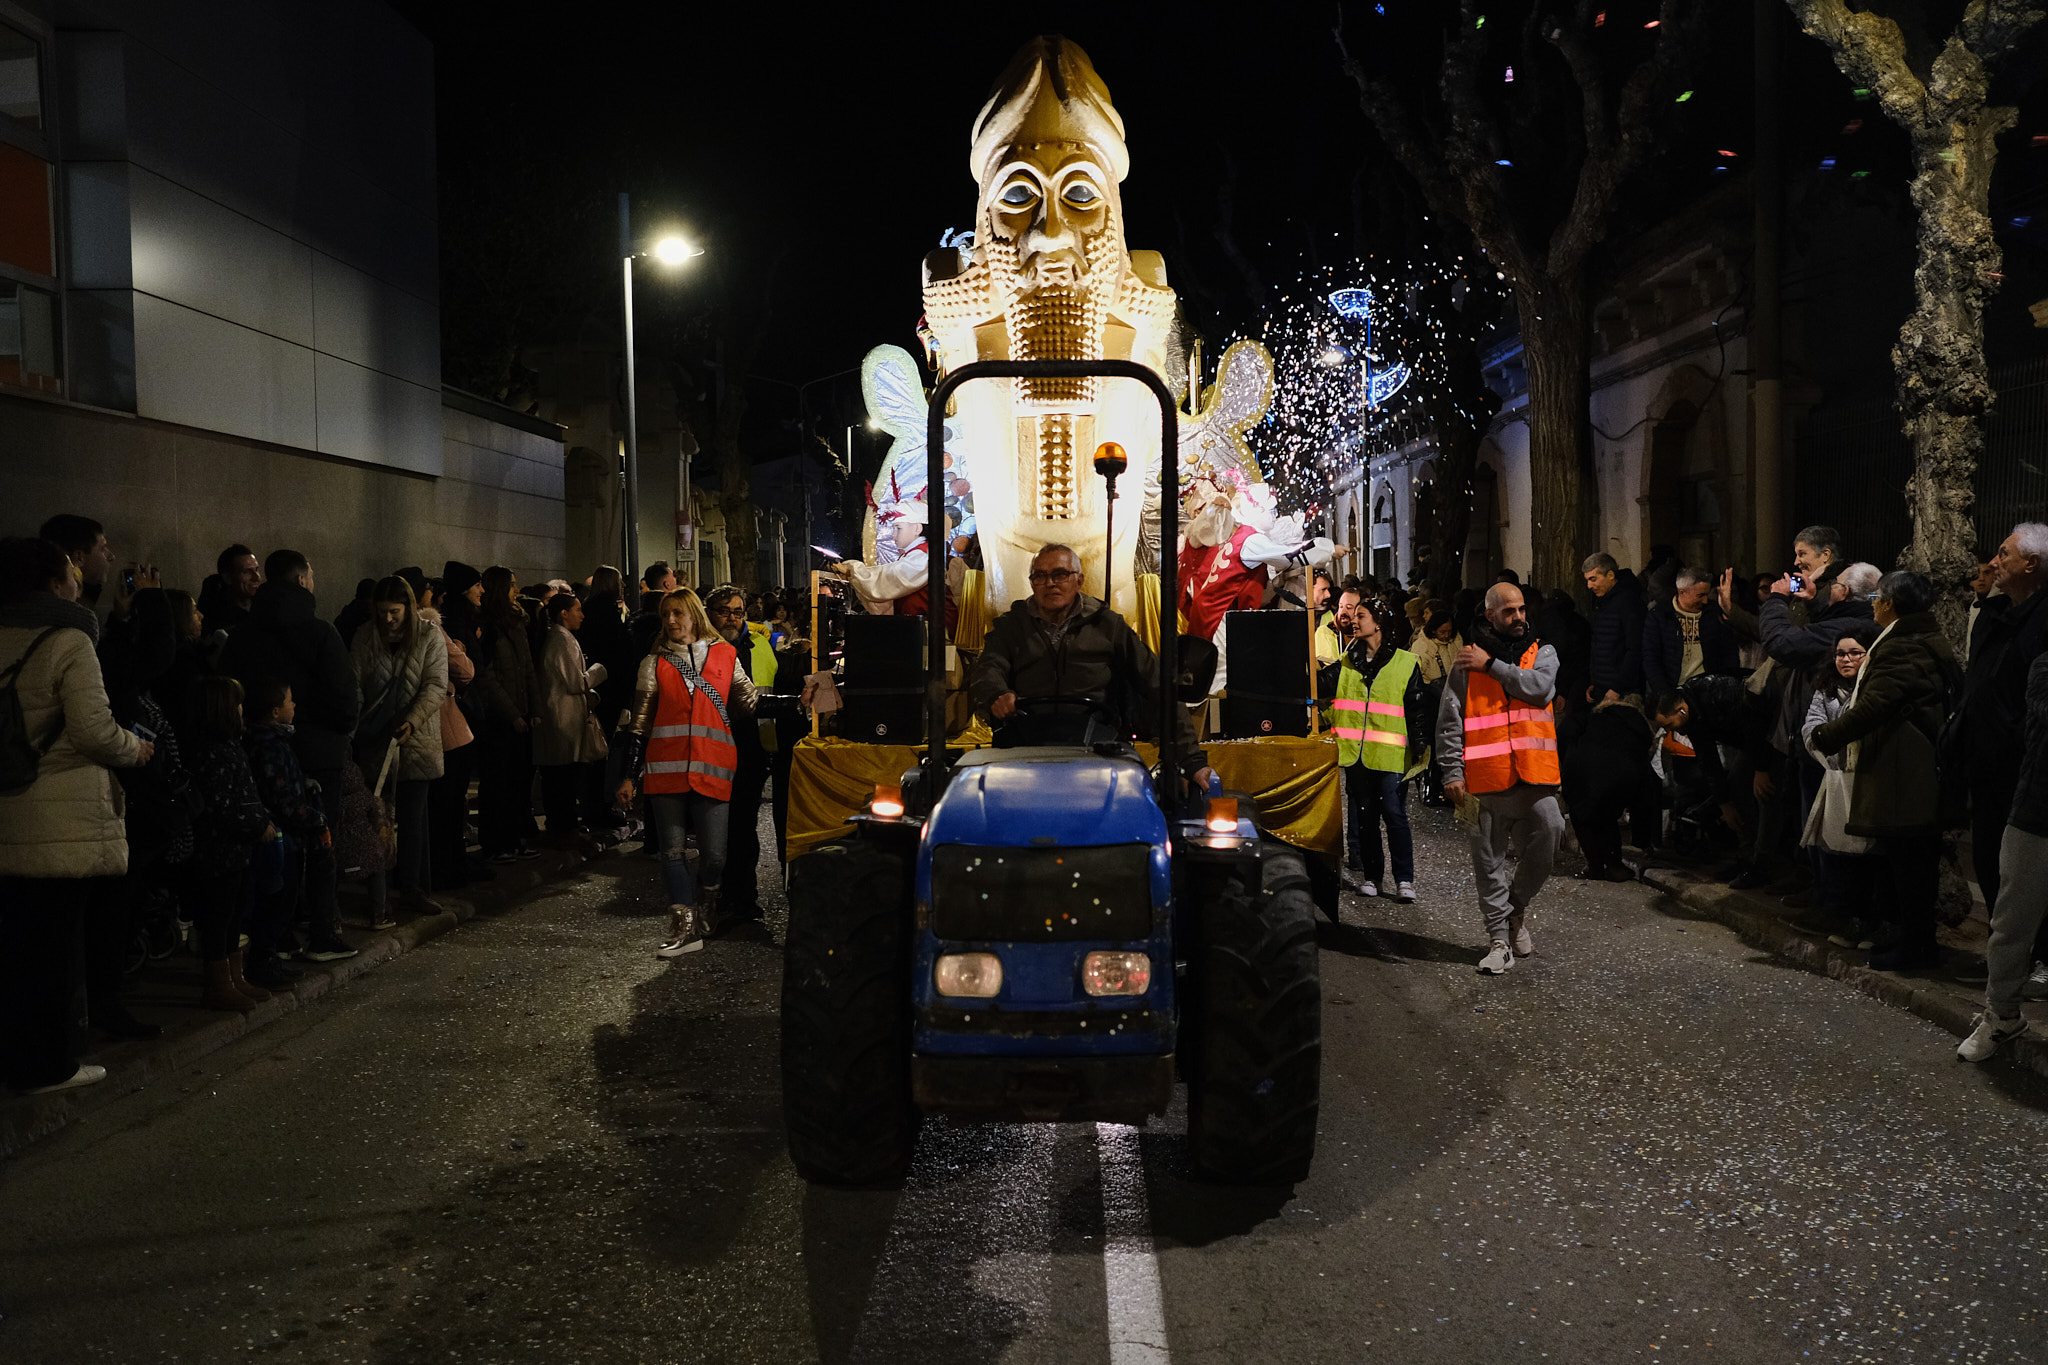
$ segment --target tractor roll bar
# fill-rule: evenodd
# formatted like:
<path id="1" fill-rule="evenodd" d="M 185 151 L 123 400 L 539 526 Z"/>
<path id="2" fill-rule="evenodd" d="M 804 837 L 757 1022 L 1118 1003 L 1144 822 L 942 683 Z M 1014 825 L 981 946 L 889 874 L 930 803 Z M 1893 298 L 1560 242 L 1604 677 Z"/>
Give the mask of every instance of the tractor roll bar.
<path id="1" fill-rule="evenodd" d="M 1178 772 L 1177 730 L 1171 708 L 1179 705 L 1177 553 L 1178 526 L 1177 401 L 1163 380 L 1153 369 L 1128 360 L 995 360 L 970 363 L 944 376 L 931 395 L 928 420 L 928 514 L 932 496 L 943 486 L 944 412 L 955 390 L 971 380 L 1009 378 L 1123 378 L 1145 383 L 1159 402 L 1161 413 L 1161 542 L 1160 647 L 1157 660 L 1160 706 L 1158 746 L 1163 773 Z M 945 545 L 943 515 L 939 519 L 941 553 L 928 555 L 927 772 L 942 773 L 945 741 Z M 1170 810 L 1178 806 L 1178 783 L 1169 781 L 1161 803 Z M 927 546 L 933 544 L 928 523 Z"/>

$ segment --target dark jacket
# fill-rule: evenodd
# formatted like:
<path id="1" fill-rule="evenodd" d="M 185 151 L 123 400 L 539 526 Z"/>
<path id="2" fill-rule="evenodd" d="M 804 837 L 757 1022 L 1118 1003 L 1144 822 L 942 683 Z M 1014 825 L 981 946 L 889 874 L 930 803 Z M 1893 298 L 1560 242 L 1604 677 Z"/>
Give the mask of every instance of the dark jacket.
<path id="1" fill-rule="evenodd" d="M 1617 572 L 1616 583 L 1606 596 L 1594 600 L 1591 611 L 1591 651 L 1588 682 L 1596 701 L 1610 689 L 1623 696 L 1642 692 L 1645 687 L 1642 648 L 1646 609 L 1642 590 L 1632 571 L 1623 569 Z"/>
<path id="2" fill-rule="evenodd" d="M 201 742 L 188 759 L 192 782 L 205 801 L 205 810 L 194 823 L 193 869 L 207 875 L 236 875 L 248 870 L 252 847 L 270 821 L 242 747 L 234 740 Z"/>
<path id="3" fill-rule="evenodd" d="M 538 671 L 533 659 L 528 630 L 523 620 L 504 624 L 486 623 L 481 652 L 473 656 L 477 672 L 470 691 L 478 719 L 508 728 L 539 713 Z"/>
<path id="4" fill-rule="evenodd" d="M 349 650 L 331 624 L 317 616 L 314 594 L 295 584 L 270 581 L 257 590 L 247 623 L 233 632 L 221 649 L 219 671 L 238 680 L 274 677 L 291 687 L 297 709 L 293 746 L 303 767 L 312 772 L 338 769 L 349 760 L 351 741 L 362 706 L 359 682 Z"/>
<path id="5" fill-rule="evenodd" d="M 2048 653 L 2036 659 L 2029 669 L 2023 755 L 2008 821 L 2008 825 L 2037 836 L 2048 837 Z"/>
<path id="6" fill-rule="evenodd" d="M 1643 635 L 1642 662 L 1645 684 L 1650 691 L 1678 687 L 1685 649 L 1681 621 L 1672 599 L 1664 598 L 1647 612 Z M 1712 597 L 1707 598 L 1698 616 L 1703 670 L 1708 675 L 1734 675 L 1741 672 L 1739 645 Z"/>
<path id="7" fill-rule="evenodd" d="M 628 623 L 621 617 L 617 599 L 594 597 L 586 604 L 584 626 L 575 634 L 587 662 L 605 665 L 607 676 L 598 688 L 598 715 L 607 734 L 616 726 L 622 712 L 633 705 L 638 663 L 645 651 L 635 654 Z"/>
<path id="8" fill-rule="evenodd" d="M 1825 754 L 1837 753 L 1858 742 L 1847 832 L 1864 837 L 1936 834 L 1943 823 L 1935 744 L 1961 679 L 1960 668 L 1931 611 L 1901 617 L 1868 651 L 1853 703 L 1838 718 L 1813 731 L 1812 747 Z"/>
<path id="9" fill-rule="evenodd" d="M 243 744 L 258 791 L 273 823 L 288 834 L 307 840 L 320 834 L 327 826 L 323 795 L 304 775 L 291 744 L 292 727 L 261 725 L 244 731 Z"/>
<path id="10" fill-rule="evenodd" d="M 1557 696 L 1574 705 L 1581 705 L 1590 681 L 1592 646 L 1592 625 L 1563 594 L 1553 594 L 1558 600 L 1547 600 L 1530 615 L 1532 629 L 1543 640 L 1552 645 L 1558 656 Z"/>
<path id="11" fill-rule="evenodd" d="M 1719 800 L 1731 797 L 1725 766 L 1720 755 L 1721 745 L 1737 749 L 1758 760 L 1767 728 L 1760 714 L 1760 699 L 1751 695 L 1740 678 L 1724 674 L 1707 673 L 1697 676 L 1678 689 L 1688 704 L 1689 716 L 1684 733 L 1693 746 L 1705 780 Z"/>
<path id="12" fill-rule="evenodd" d="M 2007 793 L 2017 781 L 2023 753 L 2015 742 L 2027 721 L 2030 669 L 2048 646 L 2048 610 L 2041 605 L 2046 594 L 2037 593 L 2024 602 L 2001 611 L 1980 614 L 1974 636 L 1961 707 L 1963 759 L 1971 787 L 2002 807 L 2010 799 Z"/>
<path id="13" fill-rule="evenodd" d="M 140 715 L 143 694 L 173 663 L 179 643 L 168 600 L 161 589 L 145 589 L 136 593 L 126 617 L 113 617 L 103 624 L 98 650 L 109 704 L 117 721 L 125 726 L 134 724 Z"/>
<path id="14" fill-rule="evenodd" d="M 1019 600 L 990 626 L 967 683 L 976 714 L 989 719 L 989 705 L 1007 691 L 1022 699 L 1038 696 L 1084 697 L 1110 704 L 1117 689 L 1113 661 L 1119 662 L 1147 715 L 1123 719 L 1139 727 L 1159 715 L 1158 668 L 1155 656 L 1121 616 L 1101 601 L 1082 594 L 1075 599 L 1070 622 L 1055 645 L 1032 598 Z M 1184 706 L 1171 707 L 1185 755 L 1197 742 Z"/>
<path id="15" fill-rule="evenodd" d="M 1787 679 L 1779 693 L 1779 738 L 1785 741 L 1783 750 L 1798 763 L 1812 763 L 1799 739 L 1814 691 L 1813 676 L 1832 667 L 1835 644 L 1855 623 L 1872 619 L 1870 602 L 1857 596 L 1838 602 L 1816 601 L 1811 607 L 1805 625 L 1794 619 L 1789 598 L 1771 593 L 1760 602 L 1759 626 L 1762 642 L 1776 672 L 1782 672 Z"/>
<path id="16" fill-rule="evenodd" d="M 1621 702 L 1595 707 L 1576 728 L 1576 736 L 1562 758 L 1563 793 L 1575 821 L 1613 820 L 1629 811 L 1632 830 L 1637 833 L 1657 827 L 1662 789 L 1649 758 L 1653 742 L 1652 725 L 1639 708 Z"/>

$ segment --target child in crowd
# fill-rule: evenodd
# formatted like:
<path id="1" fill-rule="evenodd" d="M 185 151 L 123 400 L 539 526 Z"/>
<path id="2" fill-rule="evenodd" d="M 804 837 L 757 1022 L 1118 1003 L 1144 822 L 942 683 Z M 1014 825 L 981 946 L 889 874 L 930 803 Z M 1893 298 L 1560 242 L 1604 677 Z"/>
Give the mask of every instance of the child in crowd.
<path id="1" fill-rule="evenodd" d="M 194 851 L 188 865 L 188 904 L 204 969 L 201 1002 L 205 1007 L 246 1013 L 271 998 L 270 992 L 249 982 L 243 974 L 243 954 L 239 946 L 252 848 L 258 841 L 278 838 L 241 745 L 243 689 L 233 678 L 209 674 L 192 681 L 187 704 L 191 731 L 185 755 L 193 785 L 204 801 L 204 812 L 193 822 Z"/>
<path id="2" fill-rule="evenodd" d="M 271 976 L 288 985 L 289 978 L 280 958 L 290 943 L 303 894 L 308 851 L 333 845 L 322 790 L 304 774 L 292 745 L 296 707 L 291 688 L 277 678 L 252 678 L 245 691 L 243 745 L 270 820 L 284 835 L 282 882 L 277 891 L 252 896 L 249 977 L 259 985 L 269 986 Z M 334 961 L 357 955 L 330 927 L 315 923 L 299 956 L 310 961 Z"/>

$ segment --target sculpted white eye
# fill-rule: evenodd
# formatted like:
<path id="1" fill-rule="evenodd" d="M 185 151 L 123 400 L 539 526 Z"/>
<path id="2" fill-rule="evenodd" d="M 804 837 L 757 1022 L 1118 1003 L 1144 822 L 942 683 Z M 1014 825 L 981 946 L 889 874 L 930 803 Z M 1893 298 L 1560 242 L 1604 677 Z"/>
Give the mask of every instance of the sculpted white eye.
<path id="1" fill-rule="evenodd" d="M 1085 182 L 1076 182 L 1066 189 L 1063 196 L 1067 203 L 1076 207 L 1092 207 L 1102 198 L 1093 187 Z"/>
<path id="2" fill-rule="evenodd" d="M 1020 182 L 1011 185 L 1000 195 L 1000 202 L 1008 207 L 1019 208 L 1028 206 L 1038 198 L 1035 192 L 1028 184 Z"/>

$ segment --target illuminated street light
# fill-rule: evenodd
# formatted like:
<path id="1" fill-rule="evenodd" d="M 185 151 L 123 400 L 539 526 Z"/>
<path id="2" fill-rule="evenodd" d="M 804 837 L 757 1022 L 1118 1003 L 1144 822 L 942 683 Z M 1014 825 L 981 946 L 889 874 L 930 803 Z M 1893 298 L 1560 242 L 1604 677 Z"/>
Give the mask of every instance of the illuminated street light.
<path id="1" fill-rule="evenodd" d="M 674 266 L 705 253 L 678 234 L 659 238 L 650 251 L 636 251 L 631 232 L 629 195 L 622 192 L 618 199 L 619 223 L 619 248 L 622 255 L 626 418 L 623 501 L 623 542 L 625 573 L 630 578 L 639 574 L 637 513 L 638 509 L 637 407 L 633 312 L 633 263 L 636 256 L 649 255 L 665 266 Z"/>

